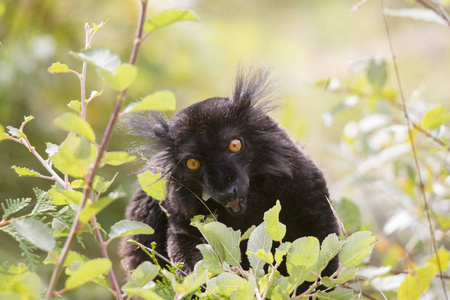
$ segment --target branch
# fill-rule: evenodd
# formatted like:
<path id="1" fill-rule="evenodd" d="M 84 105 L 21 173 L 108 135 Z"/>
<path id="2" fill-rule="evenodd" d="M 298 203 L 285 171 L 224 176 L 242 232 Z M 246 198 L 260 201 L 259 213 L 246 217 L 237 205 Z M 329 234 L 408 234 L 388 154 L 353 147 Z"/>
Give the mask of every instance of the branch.
<path id="1" fill-rule="evenodd" d="M 442 5 L 436 1 L 432 1 L 437 7 L 437 8 L 433 6 L 425 0 L 416 0 L 418 3 L 427 8 L 433 11 L 441 17 L 442 17 L 449 27 L 450 25 L 450 18 L 449 16 Z"/>
<path id="2" fill-rule="evenodd" d="M 438 251 L 436 242 L 436 238 L 432 223 L 429 206 L 427 198 L 419 164 L 415 145 L 414 140 L 414 136 L 412 132 L 412 123 L 410 119 L 406 105 L 406 102 L 400 78 L 399 71 L 394 51 L 389 29 L 387 23 L 386 16 L 382 13 L 390 50 L 400 94 L 402 108 L 405 118 L 408 130 L 408 133 L 418 176 L 420 189 L 423 201 L 425 213 L 427 217 L 429 228 L 433 249 L 435 253 L 440 276 L 441 282 L 446 299 L 448 299 L 447 291 L 445 282 L 443 278 L 443 274 L 440 262 L 439 256 L 437 255 Z M 382 10 L 384 10 L 384 5 L 383 0 L 380 0 Z"/>
<path id="3" fill-rule="evenodd" d="M 105 151 L 113 129 L 116 122 L 127 92 L 127 88 L 126 90 L 121 91 L 117 99 L 115 107 L 107 126 L 94 164 L 87 178 L 87 184 L 85 188 L 83 200 L 81 201 L 79 209 L 75 217 L 70 231 L 63 248 L 60 256 L 53 271 L 49 285 L 46 298 L 47 300 L 51 300 L 53 297 L 53 291 L 54 291 L 60 276 L 63 264 L 66 258 L 77 231 L 80 213 L 87 201 L 88 196 L 91 193 L 93 181 L 103 155 Z M 147 0 L 140 0 L 141 7 L 137 32 L 135 41 L 130 59 L 130 64 L 135 64 L 136 59 L 140 48 L 140 42 L 142 35 L 146 12 Z M 123 299 L 119 289 L 115 290 L 119 299 Z M 115 280 L 115 276 L 111 277 L 112 282 Z M 113 285 L 118 287 L 117 280 Z"/>

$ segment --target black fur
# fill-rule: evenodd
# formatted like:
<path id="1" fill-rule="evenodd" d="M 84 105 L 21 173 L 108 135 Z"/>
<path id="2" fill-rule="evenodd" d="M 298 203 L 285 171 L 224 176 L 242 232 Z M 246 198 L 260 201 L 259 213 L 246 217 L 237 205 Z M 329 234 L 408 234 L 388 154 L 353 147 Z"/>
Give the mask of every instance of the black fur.
<path id="1" fill-rule="evenodd" d="M 157 113 L 145 119 L 133 118 L 132 124 L 150 144 L 141 149 L 153 154 L 150 168 L 164 170 L 168 179 L 166 202 L 159 203 L 139 189 L 129 205 L 126 214 L 127 219 L 145 222 L 155 229 L 154 235 L 138 235 L 131 238 L 149 247 L 153 240 L 157 243 L 156 251 L 176 262 L 184 262 L 184 271 L 191 272 L 196 262 L 202 258 L 196 245 L 204 242 L 198 230 L 189 225 L 192 217 L 199 214 L 207 215 L 214 211 L 219 221 L 236 230 L 246 231 L 253 224 L 257 225 L 262 222 L 264 212 L 274 206 L 278 198 L 281 203 L 280 221 L 287 226 L 286 242 L 305 236 L 315 236 L 321 241 L 329 234 L 338 232 L 336 222 L 327 199 L 329 195 L 323 174 L 316 165 L 274 120 L 267 115 L 268 105 L 267 96 L 271 89 L 267 69 L 252 70 L 246 74 L 240 70 L 237 77 L 235 89 L 231 98 L 211 98 L 195 104 L 181 111 L 169 121 Z M 142 261 L 150 259 L 139 249 L 130 243 L 122 243 L 122 251 L 126 267 L 130 270 L 136 268 Z M 242 149 L 236 153 L 229 151 L 228 146 L 231 139 L 239 139 L 242 143 Z M 193 171 L 187 168 L 186 161 L 191 158 L 200 160 L 200 169 Z M 322 274 L 330 275 L 337 269 L 338 261 L 336 256 Z M 235 212 L 226 206 L 229 201 L 240 198 L 240 210 Z M 248 268 L 244 245 L 242 251 L 243 267 Z M 212 197 L 207 201 L 201 200 L 203 189 Z M 160 203 L 168 213 L 168 218 L 161 208 Z"/>

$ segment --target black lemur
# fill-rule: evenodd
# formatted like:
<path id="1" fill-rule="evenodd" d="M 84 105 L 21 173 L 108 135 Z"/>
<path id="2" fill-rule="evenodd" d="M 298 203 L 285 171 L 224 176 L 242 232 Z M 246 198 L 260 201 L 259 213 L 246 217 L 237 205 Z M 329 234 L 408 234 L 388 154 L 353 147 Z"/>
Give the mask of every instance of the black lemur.
<path id="1" fill-rule="evenodd" d="M 130 121 L 139 134 L 149 141 L 147 148 L 151 156 L 149 169 L 162 170 L 167 178 L 167 198 L 162 202 L 155 200 L 139 188 L 127 208 L 126 219 L 144 222 L 154 228 L 155 233 L 151 235 L 137 235 L 130 237 L 147 246 L 156 241 L 156 251 L 175 263 L 184 262 L 183 272 L 190 273 L 202 256 L 196 246 L 205 242 L 197 228 L 190 226 L 191 218 L 196 215 L 216 214 L 218 221 L 243 233 L 251 226 L 261 224 L 264 212 L 273 207 L 279 198 L 281 204 L 280 221 L 287 226 L 287 233 L 284 240 L 291 241 L 304 236 L 315 236 L 321 241 L 329 234 L 338 232 L 337 224 L 327 199 L 329 195 L 324 177 L 320 169 L 272 118 L 267 115 L 270 103 L 267 99 L 273 83 L 268 79 L 269 73 L 265 68 L 252 69 L 247 73 L 240 70 L 237 76 L 235 87 L 231 97 L 214 97 L 192 105 L 177 113 L 170 121 L 156 112 L 144 118 L 134 117 Z M 125 265 L 130 271 L 150 258 L 135 245 L 123 242 L 121 249 Z M 322 274 L 330 275 L 338 268 L 338 258 L 334 257 Z M 245 245 L 241 245 L 243 260 L 241 266 L 249 268 Z M 204 190 L 212 197 L 206 201 L 202 200 Z M 167 264 L 161 260 L 161 265 Z"/>

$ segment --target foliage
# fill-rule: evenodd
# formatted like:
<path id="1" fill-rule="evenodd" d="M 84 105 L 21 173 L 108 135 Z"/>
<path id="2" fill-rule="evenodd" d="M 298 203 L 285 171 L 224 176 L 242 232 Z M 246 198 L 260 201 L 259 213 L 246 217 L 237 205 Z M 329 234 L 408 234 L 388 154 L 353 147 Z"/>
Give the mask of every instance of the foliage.
<path id="1" fill-rule="evenodd" d="M 317 299 L 347 299 L 379 296 L 402 299 L 417 299 L 423 295 L 439 298 L 446 289 L 450 256 L 448 245 L 450 220 L 447 202 L 450 173 L 448 166 L 449 137 L 448 124 L 450 114 L 445 106 L 429 104 L 418 89 L 406 105 L 399 105 L 402 92 L 389 87 L 389 63 L 379 58 L 361 61 L 352 66 L 345 79 L 334 77 L 318 83 L 326 91 L 339 94 L 343 100 L 324 116 L 324 123 L 330 126 L 335 122 L 345 121 L 341 145 L 344 155 L 357 158 L 356 171 L 345 179 L 350 188 L 367 184 L 378 186 L 376 193 L 367 192 L 354 197 L 379 201 L 380 190 L 402 203 L 388 214 L 381 203 L 385 224 L 377 239 L 367 228 L 370 224 L 361 214 L 357 204 L 348 197 L 336 203 L 336 210 L 348 234 L 327 236 L 321 243 L 314 237 L 303 237 L 291 242 L 283 241 L 287 229 L 278 219 L 281 207 L 279 202 L 264 215 L 264 222 L 242 233 L 204 216 L 196 216 L 191 222 L 203 235 L 208 244 L 197 245 L 203 257 L 193 273 L 183 278 L 176 271 L 180 265 L 165 269 L 157 264 L 155 249 L 130 241 L 147 252 L 150 260 L 140 265 L 122 286 L 118 284 L 109 254 L 111 242 L 121 237 L 138 234 L 151 234 L 155 231 L 146 224 L 122 219 L 107 230 L 98 223 L 97 216 L 122 195 L 120 189 L 111 189 L 116 176 L 104 179 L 97 171 L 107 166 L 114 167 L 134 161 L 136 157 L 123 151 L 105 151 L 117 118 L 142 110 L 175 111 L 176 100 L 173 92 L 165 90 L 153 92 L 125 106 L 127 91 L 139 77 L 139 68 L 135 64 L 140 44 L 158 29 L 182 21 L 198 21 L 198 17 L 188 10 L 167 10 L 145 20 L 147 0 L 141 0 L 141 20 L 129 63 L 122 62 L 118 54 L 107 48 L 92 48 L 92 41 L 105 23 L 86 25 L 86 49 L 70 53 L 83 64 L 81 73 L 65 63 L 55 62 L 47 69 L 50 74 L 73 74 L 81 84 L 80 100 L 71 100 L 68 105 L 72 112 L 62 114 L 53 121 L 55 126 L 69 133 L 60 144 L 47 143 L 46 156 L 39 154 L 27 135 L 33 116 L 26 116 L 18 128 L 0 125 L 0 141 L 11 141 L 24 146 L 44 167 L 38 171 L 27 167 L 11 166 L 20 177 L 35 177 L 51 181 L 52 186 L 44 191 L 35 188 L 33 198 L 9 199 L 2 203 L 1 231 L 11 236 L 22 251 L 23 261 L 16 264 L 5 263 L 0 269 L 0 299 L 39 299 L 45 292 L 47 300 L 63 295 L 70 290 L 84 288 L 91 282 L 105 289 L 116 299 L 136 296 L 145 299 L 281 299 L 313 297 Z M 118 93 L 116 107 L 104 135 L 100 139 L 96 129 L 86 118 L 88 105 L 104 92 L 95 90 L 86 98 L 86 68 L 88 64 L 94 67 L 100 78 L 107 86 Z M 146 170 L 137 177 L 144 190 L 160 201 L 165 197 L 165 178 Z M 431 10 L 384 9 L 385 14 L 447 24 L 444 19 Z M 83 246 L 86 237 L 96 237 L 102 257 L 90 258 L 74 250 L 73 241 Z M 340 260 L 339 269 L 330 276 L 321 276 L 321 272 L 337 254 Z M 242 270 L 240 243 L 248 238 L 246 254 L 251 266 L 249 270 Z M 41 278 L 37 271 L 43 264 L 53 266 L 52 278 Z M 282 264 L 286 264 L 287 276 L 277 270 Z M 65 274 L 64 284 L 58 284 L 62 269 Z M 307 283 L 307 291 L 299 292 L 297 288 Z M 355 120 L 355 110 L 364 116 Z M 40 256 L 47 253 L 45 260 Z"/>

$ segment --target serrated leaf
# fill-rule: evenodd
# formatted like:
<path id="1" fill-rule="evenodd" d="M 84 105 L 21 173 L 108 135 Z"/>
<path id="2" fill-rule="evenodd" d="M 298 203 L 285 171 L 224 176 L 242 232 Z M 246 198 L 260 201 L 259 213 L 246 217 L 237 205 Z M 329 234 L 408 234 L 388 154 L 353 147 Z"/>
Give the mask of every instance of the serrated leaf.
<path id="1" fill-rule="evenodd" d="M 251 234 L 256 228 L 256 227 L 257 226 L 253 225 L 245 231 L 242 235 L 240 240 L 242 241 L 248 239 L 249 239 L 249 238 Z"/>
<path id="2" fill-rule="evenodd" d="M 40 177 L 43 175 L 33 170 L 27 168 L 21 167 L 20 167 L 13 165 L 11 168 L 15 170 L 16 173 L 20 176 Z"/>
<path id="3" fill-rule="evenodd" d="M 343 223 L 345 228 L 348 233 L 352 233 L 360 230 L 361 224 L 361 215 L 360 211 L 358 207 L 354 202 L 347 198 L 342 198 L 341 201 L 333 202 L 334 207 L 335 207 L 340 219 Z"/>
<path id="4" fill-rule="evenodd" d="M 152 281 L 158 274 L 160 269 L 158 266 L 154 265 L 148 261 L 145 261 L 139 265 L 131 274 L 126 284 L 122 288 L 123 291 L 127 292 L 128 289 L 133 288 L 137 288 L 148 289 L 154 287 L 155 283 Z"/>
<path id="5" fill-rule="evenodd" d="M 318 259 L 319 255 L 320 245 L 318 239 L 314 237 L 305 237 L 297 239 L 293 242 L 291 247 L 287 255 L 286 265 L 289 275 L 297 279 L 296 284 L 298 285 L 305 281 L 308 276 L 309 272 L 313 269 Z"/>
<path id="6" fill-rule="evenodd" d="M 249 240 L 247 246 L 247 252 L 253 253 L 248 256 L 248 261 L 249 259 L 250 264 L 255 271 L 256 272 L 263 269 L 264 265 L 265 265 L 264 258 L 261 258 L 255 255 L 260 248 L 265 252 L 270 252 L 272 247 L 272 240 L 265 230 L 265 223 L 261 223 L 250 235 Z"/>
<path id="7" fill-rule="evenodd" d="M 374 246 L 375 241 L 375 237 L 371 232 L 365 231 L 356 232 L 349 237 L 348 237 L 343 246 L 339 256 L 340 263 L 349 269 L 355 267 L 361 263 L 367 258 L 371 251 Z"/>
<path id="8" fill-rule="evenodd" d="M 70 72 L 70 68 L 65 64 L 59 63 L 61 62 L 55 62 L 57 63 L 53 63 L 48 69 L 48 72 L 52 73 L 50 74 L 62 73 L 66 73 Z"/>
<path id="9" fill-rule="evenodd" d="M 400 9 L 384 8 L 383 12 L 385 15 L 404 18 L 410 18 L 414 20 L 419 20 L 436 23 L 441 25 L 448 26 L 448 23 L 440 16 L 430 9 L 422 8 L 404 8 Z"/>
<path id="10" fill-rule="evenodd" d="M 24 122 L 21 124 L 21 128 L 25 128 L 23 127 L 29 122 L 33 120 L 34 120 L 34 116 L 30 115 L 31 116 L 24 116 Z"/>
<path id="11" fill-rule="evenodd" d="M 165 177 L 161 177 L 161 173 L 153 174 L 148 170 L 137 175 L 139 183 L 142 188 L 148 195 L 157 200 L 161 201 L 165 199 L 166 195 L 166 181 Z"/>
<path id="12" fill-rule="evenodd" d="M 115 166 L 134 161 L 137 157 L 135 156 L 123 151 L 115 151 L 113 152 L 105 152 L 102 159 L 102 163 Z"/>
<path id="13" fill-rule="evenodd" d="M 159 28 L 178 22 L 185 21 L 198 21 L 198 17 L 193 13 L 187 10 L 166 10 L 150 18 L 144 25 L 144 31 L 149 33 L 154 31 Z"/>
<path id="14" fill-rule="evenodd" d="M 276 249 L 275 254 L 275 261 L 279 263 L 280 262 L 283 260 L 283 256 L 285 256 L 289 251 L 292 245 L 290 242 L 285 242 L 282 244 Z"/>
<path id="15" fill-rule="evenodd" d="M 3 125 L 1 123 L 0 126 L 0 141 L 5 140 L 3 139 L 8 139 L 9 137 L 9 136 L 5 131 L 5 129 Z"/>
<path id="16" fill-rule="evenodd" d="M 121 220 L 113 225 L 110 230 L 110 232 L 108 235 L 110 239 L 112 239 L 129 235 L 146 234 L 153 234 L 154 230 L 148 225 L 144 223 L 136 221 L 126 220 Z"/>
<path id="17" fill-rule="evenodd" d="M 235 274 L 229 273 L 222 273 L 216 277 L 215 283 L 216 283 L 219 292 L 224 295 L 226 296 L 230 296 L 233 291 L 241 288 L 245 288 L 247 285 L 247 281 L 243 278 Z"/>
<path id="18" fill-rule="evenodd" d="M 31 201 L 31 198 L 22 198 L 20 199 L 7 199 L 6 198 L 5 203 L 0 203 L 1 206 L 4 212 L 2 219 L 7 219 L 13 214 L 21 210 L 29 205 Z"/>
<path id="19" fill-rule="evenodd" d="M 90 259 L 85 256 L 77 252 L 73 251 L 70 250 L 67 255 L 66 258 L 63 263 L 63 267 L 67 267 L 71 265 L 74 261 L 86 262 Z M 57 248 L 53 251 L 53 253 L 48 255 L 46 259 L 44 260 L 44 264 L 55 264 L 57 263 L 56 259 L 58 259 L 60 255 L 61 251 L 61 249 Z"/>
<path id="20" fill-rule="evenodd" d="M 440 248 L 432 257 L 426 259 L 426 262 L 429 263 L 434 264 L 437 270 L 445 270 L 448 268 L 450 259 L 450 251 L 444 248 Z"/>
<path id="21" fill-rule="evenodd" d="M 59 190 L 53 188 L 47 192 L 47 194 L 51 199 L 52 200 L 54 205 L 66 205 L 72 203 L 79 205 L 81 201 L 83 198 L 83 193 L 79 192 L 80 191 Z"/>
<path id="22" fill-rule="evenodd" d="M 94 259 L 88 261 L 82 265 L 75 271 L 71 275 L 65 282 L 65 288 L 68 290 L 76 288 L 88 282 L 97 278 L 98 276 L 103 275 L 108 273 L 112 266 L 111 260 L 104 258 L 98 258 Z"/>
<path id="23" fill-rule="evenodd" d="M 103 90 L 98 91 L 94 90 L 95 91 L 92 91 L 90 95 L 89 100 L 90 101 L 96 97 L 97 97 L 103 94 Z"/>
<path id="24" fill-rule="evenodd" d="M 334 258 L 339 252 L 342 247 L 343 243 L 339 239 L 335 233 L 329 235 L 323 240 L 319 254 L 318 260 L 312 271 L 313 274 L 310 274 L 315 278 L 308 278 L 314 280 L 318 274 L 319 275 L 328 264 L 330 260 Z"/>
<path id="25" fill-rule="evenodd" d="M 351 289 L 336 289 L 336 290 L 328 292 L 317 291 L 315 294 L 319 300 L 348 300 L 353 299 L 354 293 Z"/>
<path id="26" fill-rule="evenodd" d="M 442 106 L 435 106 L 424 114 L 422 118 L 422 122 L 421 127 L 425 130 L 432 130 L 438 128 L 442 125 L 444 125 L 449 119 L 450 121 L 450 113 L 446 113 L 446 108 Z"/>
<path id="27" fill-rule="evenodd" d="M 47 146 L 45 151 L 48 155 L 50 157 L 56 153 L 58 152 L 58 150 L 59 146 L 55 144 L 53 144 L 49 142 L 47 142 L 46 145 Z"/>
<path id="28" fill-rule="evenodd" d="M 166 300 L 166 298 L 163 298 L 153 291 L 149 289 L 148 289 L 128 288 L 126 291 L 127 295 L 130 296 L 137 296 L 145 300 Z"/>
<path id="29" fill-rule="evenodd" d="M 81 102 L 77 100 L 74 100 L 70 101 L 67 105 L 68 107 L 76 112 L 81 113 Z"/>
<path id="30" fill-rule="evenodd" d="M 120 61 L 119 55 L 108 49 L 100 48 L 90 48 L 90 49 L 79 51 L 81 52 L 69 52 L 77 58 L 87 62 L 107 71 L 113 73 L 115 72 L 117 67 L 121 64 L 121 59 Z"/>
<path id="31" fill-rule="evenodd" d="M 137 76 L 138 69 L 136 66 L 126 63 L 125 63 L 118 66 L 115 70 L 115 72 L 112 72 L 99 69 L 99 73 L 105 83 L 112 88 L 116 90 L 121 91 L 127 89 L 134 81 Z"/>
<path id="32" fill-rule="evenodd" d="M 87 138 L 90 142 L 95 142 L 95 136 L 94 132 L 88 122 L 82 119 L 78 114 L 70 113 L 65 113 L 54 120 L 55 125 L 56 125 L 63 129 L 67 131 L 71 131 L 79 134 Z"/>
<path id="33" fill-rule="evenodd" d="M 13 221 L 12 223 L 16 230 L 27 240 L 34 245 L 40 249 L 48 252 L 53 250 L 55 246 L 55 239 L 53 236 L 49 227 L 40 221 L 35 219 L 28 218 L 26 219 L 21 219 Z"/>
<path id="34" fill-rule="evenodd" d="M 199 222 L 195 222 L 190 224 L 198 228 L 208 243 L 214 250 L 217 255 L 221 261 L 224 261 L 230 265 L 235 266 L 241 261 L 241 254 L 239 246 L 240 240 L 240 231 L 235 231 L 231 228 L 227 227 L 223 224 L 218 222 L 211 222 L 206 224 Z"/>
<path id="35" fill-rule="evenodd" d="M 271 252 L 267 252 L 263 249 L 259 249 L 256 251 L 256 255 L 259 259 L 264 261 L 270 264 L 273 264 L 274 258 Z"/>
<path id="36" fill-rule="evenodd" d="M 367 76 L 371 84 L 378 87 L 379 89 L 383 88 L 386 83 L 387 79 L 387 70 L 386 63 L 384 60 L 380 59 L 372 59 L 370 62 L 369 67 L 367 71 Z"/>
<path id="37" fill-rule="evenodd" d="M 286 226 L 283 224 L 279 222 L 279 214 L 281 210 L 281 206 L 279 200 L 277 200 L 276 205 L 265 213 L 264 216 L 265 229 L 268 235 L 275 241 L 281 241 L 284 237 L 286 233 Z"/>
<path id="38" fill-rule="evenodd" d="M 165 90 L 163 91 L 159 91 L 148 95 L 138 102 L 132 103 L 124 109 L 123 113 L 129 113 L 139 111 L 151 110 L 158 111 L 174 111 L 176 108 L 176 98 L 172 91 Z"/>
<path id="39" fill-rule="evenodd" d="M 96 215 L 109 205 L 115 200 L 109 197 L 103 197 L 98 200 L 85 206 L 82 210 L 80 214 L 79 219 L 81 223 L 88 223 L 91 218 L 95 215 Z"/>
<path id="40" fill-rule="evenodd" d="M 65 141 L 58 147 L 58 152 L 51 156 L 51 159 L 55 167 L 63 173 L 78 178 L 85 178 L 90 166 L 94 162 L 98 152 L 97 147 L 89 143 L 87 139 L 77 136 L 73 132 L 69 132 L 69 134 Z"/>
<path id="41" fill-rule="evenodd" d="M 434 278 L 437 270 L 435 264 L 427 264 L 427 267 L 418 267 L 414 269 L 414 274 L 408 274 L 405 279 L 400 285 L 398 289 L 397 300 L 413 300 L 417 299 L 429 288 L 431 280 Z"/>
<path id="42" fill-rule="evenodd" d="M 195 247 L 199 249 L 202 254 L 203 258 L 201 262 L 199 264 L 201 265 L 197 268 L 202 268 L 202 270 L 207 270 L 211 276 L 213 276 L 221 273 L 222 271 L 222 266 L 221 262 L 219 258 L 210 245 L 206 244 L 200 244 Z"/>
<path id="43" fill-rule="evenodd" d="M 18 138 L 22 138 L 26 139 L 27 138 L 26 134 L 22 132 L 18 129 L 14 127 L 10 126 L 6 126 L 6 127 L 8 130 L 9 135 L 12 135 L 10 136 Z"/>

